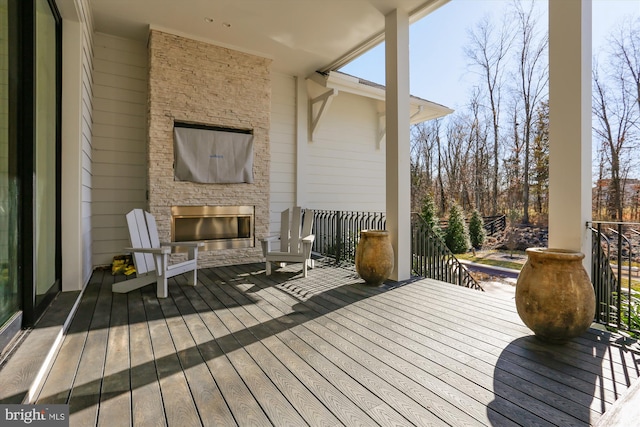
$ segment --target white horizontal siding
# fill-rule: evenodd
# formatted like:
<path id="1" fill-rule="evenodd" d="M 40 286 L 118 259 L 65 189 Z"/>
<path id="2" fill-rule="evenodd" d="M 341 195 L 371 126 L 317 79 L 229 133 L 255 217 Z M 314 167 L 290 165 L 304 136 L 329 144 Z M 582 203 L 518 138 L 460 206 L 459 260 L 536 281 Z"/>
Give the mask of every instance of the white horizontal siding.
<path id="1" fill-rule="evenodd" d="M 377 149 L 378 127 L 378 101 L 340 92 L 332 103 L 314 137 L 314 143 L 307 143 L 304 164 L 306 202 L 304 207 L 316 209 L 368 211 L 385 211 L 385 149 Z M 270 138 L 271 162 L 270 233 L 278 233 L 280 226 L 280 211 L 295 205 L 296 183 L 296 83 L 294 77 L 274 73 L 272 80 L 272 104 Z"/>
<path id="2" fill-rule="evenodd" d="M 147 180 L 146 176 L 147 78 L 147 51 L 144 43 L 103 34 L 95 33 L 94 40 L 93 133 L 92 150 L 92 187 L 93 261 L 95 265 L 109 264 L 115 255 L 123 253 L 123 248 L 129 245 L 125 216 L 128 211 L 134 208 L 146 208 Z"/>
<path id="3" fill-rule="evenodd" d="M 314 137 L 314 142 L 307 147 L 306 174 L 308 189 L 308 207 L 316 209 L 366 211 L 385 211 L 385 150 L 376 148 L 378 125 L 377 101 L 345 93 L 340 93 L 334 99 Z"/>
<path id="4" fill-rule="evenodd" d="M 280 230 L 280 212 L 290 207 L 295 203 L 296 161 L 296 103 L 295 78 L 273 71 L 272 76 L 270 139 L 270 229 L 270 234 L 278 234 Z"/>
<path id="5" fill-rule="evenodd" d="M 93 180 L 92 171 L 92 151 L 91 147 L 92 141 L 93 85 L 93 64 L 94 56 L 93 19 L 89 0 L 80 0 L 76 4 L 80 20 L 82 24 L 82 74 L 82 97 L 81 108 L 82 120 L 81 127 L 82 143 L 81 173 L 82 177 L 81 198 L 82 207 L 81 212 L 81 223 L 82 283 L 87 283 L 93 270 L 92 230 L 91 209 L 91 191 Z"/>
<path id="6" fill-rule="evenodd" d="M 109 164 L 103 163 L 104 164 L 94 165 L 94 173 L 99 176 L 126 176 L 137 177 L 141 179 L 146 187 L 146 165 L 113 164 Z"/>

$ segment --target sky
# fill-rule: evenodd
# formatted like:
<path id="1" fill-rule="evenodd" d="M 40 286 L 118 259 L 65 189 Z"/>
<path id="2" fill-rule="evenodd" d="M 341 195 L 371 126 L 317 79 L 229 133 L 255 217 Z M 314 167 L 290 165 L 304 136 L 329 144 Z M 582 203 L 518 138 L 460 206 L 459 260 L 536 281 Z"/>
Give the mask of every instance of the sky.
<path id="1" fill-rule="evenodd" d="M 468 39 L 467 31 L 486 15 L 494 18 L 494 22 L 499 23 L 504 9 L 509 5 L 510 0 L 451 0 L 451 2 L 410 26 L 410 94 L 460 110 L 469 100 L 471 91 L 478 76 L 471 72 L 463 48 Z M 625 17 L 631 15 L 640 16 L 640 0 L 593 0 L 592 12 L 593 20 L 592 28 L 593 38 L 592 47 L 595 54 L 601 50 L 611 29 Z M 361 56 L 340 70 L 346 73 L 384 85 L 384 45 L 382 44 Z M 547 27 L 546 0 L 533 0 L 540 3 L 541 23 Z"/>

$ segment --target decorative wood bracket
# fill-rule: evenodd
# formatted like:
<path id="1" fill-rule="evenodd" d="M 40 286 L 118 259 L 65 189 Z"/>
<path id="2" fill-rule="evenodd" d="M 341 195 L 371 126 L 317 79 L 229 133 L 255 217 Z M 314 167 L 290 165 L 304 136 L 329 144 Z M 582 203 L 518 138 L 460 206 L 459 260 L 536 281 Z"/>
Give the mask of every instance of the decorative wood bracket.
<path id="1" fill-rule="evenodd" d="M 378 136 L 376 145 L 376 149 L 380 149 L 382 142 L 386 135 L 386 112 L 378 112 Z M 410 116 L 410 120 L 416 116 L 422 113 L 424 109 L 424 105 L 419 105 L 417 111 Z"/>
<path id="2" fill-rule="evenodd" d="M 310 138 L 312 142 L 315 135 L 315 131 L 318 129 L 319 125 L 329 108 L 333 99 L 338 93 L 338 89 L 330 89 L 328 91 L 309 101 L 310 127 Z"/>
<path id="3" fill-rule="evenodd" d="M 414 118 L 416 116 L 422 113 L 424 109 L 424 105 L 420 105 L 419 104 L 418 109 L 414 114 L 410 115 L 410 120 Z"/>

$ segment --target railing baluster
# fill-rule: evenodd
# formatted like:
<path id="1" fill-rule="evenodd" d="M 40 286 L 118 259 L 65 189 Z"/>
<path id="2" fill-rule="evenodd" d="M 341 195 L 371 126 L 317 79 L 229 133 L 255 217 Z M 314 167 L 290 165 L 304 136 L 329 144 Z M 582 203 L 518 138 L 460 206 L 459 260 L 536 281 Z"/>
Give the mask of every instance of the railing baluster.
<path id="1" fill-rule="evenodd" d="M 637 292 L 633 290 L 633 279 L 634 245 L 630 234 L 640 234 L 632 228 L 639 227 L 640 223 L 593 221 L 586 224 L 593 232 L 592 261 L 592 280 L 596 297 L 597 309 L 595 321 L 619 330 L 624 329 L 628 331 L 635 337 L 640 337 L 640 321 L 634 315 L 638 299 L 634 296 Z M 627 289 L 623 292 L 622 281 L 625 276 L 623 262 L 627 263 L 626 279 L 628 282 Z M 608 230 L 610 236 L 605 235 L 604 227 Z M 626 247 L 628 255 L 622 254 Z M 611 260 L 617 263 L 614 269 Z M 612 234 L 616 235 L 618 239 L 612 239 Z"/>

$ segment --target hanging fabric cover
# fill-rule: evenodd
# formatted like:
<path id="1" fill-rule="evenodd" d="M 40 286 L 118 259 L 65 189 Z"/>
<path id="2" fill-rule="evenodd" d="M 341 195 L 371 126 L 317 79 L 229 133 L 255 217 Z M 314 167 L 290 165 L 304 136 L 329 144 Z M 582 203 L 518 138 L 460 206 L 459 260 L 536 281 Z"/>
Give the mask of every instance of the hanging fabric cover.
<path id="1" fill-rule="evenodd" d="M 174 169 L 175 179 L 179 181 L 188 181 L 200 183 L 253 183 L 253 134 L 203 129 L 174 126 Z"/>

